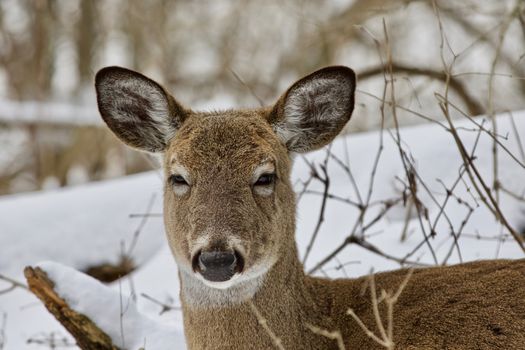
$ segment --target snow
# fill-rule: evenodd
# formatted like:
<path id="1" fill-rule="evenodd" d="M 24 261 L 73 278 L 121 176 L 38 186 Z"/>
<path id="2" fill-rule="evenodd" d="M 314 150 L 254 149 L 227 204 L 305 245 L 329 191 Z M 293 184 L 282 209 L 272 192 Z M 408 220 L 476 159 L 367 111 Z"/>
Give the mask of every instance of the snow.
<path id="1" fill-rule="evenodd" d="M 78 126 L 100 126 L 102 121 L 96 108 L 90 107 L 79 106 L 66 103 L 53 102 L 27 101 L 22 102 L 7 100 L 0 100 L 0 122 L 14 124 L 56 124 Z"/>
<path id="2" fill-rule="evenodd" d="M 96 280 L 73 269 L 53 262 L 44 262 L 38 264 L 56 284 L 56 291 L 75 310 L 87 316 L 109 335 L 118 347 L 124 349 L 138 349 L 142 347 L 149 349 L 165 349 L 167 344 L 185 344 L 184 337 L 182 331 L 172 326 L 168 326 L 154 321 L 139 313 L 132 298 L 109 288 Z"/>
<path id="3" fill-rule="evenodd" d="M 3 250 L 0 256 L 0 272 L 10 275 L 20 274 L 24 266 L 45 260 L 55 260 L 78 269 L 82 269 L 105 262 L 116 263 L 119 259 L 123 249 L 126 253 L 131 245 L 135 232 L 139 228 L 142 218 L 129 218 L 130 214 L 145 214 L 150 200 L 155 199 L 150 213 L 161 213 L 162 198 L 162 183 L 158 172 L 134 175 L 121 179 L 88 184 L 38 193 L 15 195 L 0 197 L 0 208 L 2 227 L 0 238 L 0 247 L 11 247 Z M 138 242 L 131 256 L 139 265 L 153 255 L 163 243 L 163 223 L 159 218 L 151 217 L 146 222 L 139 235 Z"/>
<path id="4" fill-rule="evenodd" d="M 146 349 L 184 348 L 181 310 L 173 310 L 160 314 L 162 308 L 150 298 L 179 307 L 177 268 L 164 239 L 162 218 L 150 217 L 141 232 L 132 256 L 141 266 L 127 278 L 106 286 L 72 269 L 82 269 L 94 264 L 118 259 L 123 241 L 128 247 L 142 218 L 129 218 L 129 214 L 145 212 L 154 192 L 156 196 L 151 213 L 161 213 L 161 181 L 158 173 L 152 172 L 104 182 L 83 185 L 68 189 L 0 198 L 0 219 L 2 226 L 0 233 L 0 273 L 22 281 L 22 267 L 47 260 L 57 261 L 39 264 L 56 283 L 58 292 L 79 311 L 85 313 L 102 327 L 117 344 L 122 344 L 122 333 L 126 348 L 135 349 L 146 344 Z M 461 257 L 453 245 L 449 225 L 443 216 L 436 223 L 437 237 L 429 240 L 440 264 L 452 249 L 448 263 L 494 258 L 523 258 L 523 253 L 514 240 L 510 238 L 480 201 L 473 198 L 461 182 L 453 192 L 475 209 L 459 240 Z M 415 167 L 438 203 L 443 203 L 445 191 L 440 180 L 449 188 L 456 179 L 461 166 L 461 161 L 451 135 L 440 126 L 430 124 L 400 129 L 403 148 L 413 157 Z M 2 312 L 7 314 L 5 350 L 38 347 L 25 344 L 28 338 L 52 332 L 63 335 L 67 334 L 31 294 L 21 288 L 0 296 L 0 321 Z M 367 240 L 392 256 L 401 258 L 422 240 L 418 219 L 414 215 L 409 222 L 407 241 L 399 242 L 407 210 L 400 205 L 393 208 L 367 232 Z M 366 196 L 381 132 L 369 132 L 336 139 L 330 150 L 342 160 L 348 159 L 362 198 Z M 350 232 L 359 214 L 355 207 L 339 201 L 329 199 L 325 219 L 305 268 L 310 268 L 344 240 Z M 365 275 L 372 269 L 378 271 L 398 268 L 399 264 L 352 244 L 347 247 L 318 274 L 332 277 Z M 399 196 L 400 181 L 406 178 L 394 137 L 389 131 L 383 131 L 384 150 L 381 155 L 371 198 L 375 201 Z M 304 253 L 318 219 L 321 196 L 314 194 L 304 194 L 298 203 L 297 240 L 300 252 Z M 525 169 L 500 148 L 498 154 L 499 178 L 506 188 L 519 195 L 525 193 Z M 330 179 L 330 193 L 358 201 L 347 175 L 332 159 L 328 164 Z M 492 182 L 492 139 L 482 132 L 477 143 L 475 164 L 491 186 Z M 525 203 L 501 192 L 500 204 L 511 225 L 521 231 L 525 226 Z M 498 119 L 499 141 L 519 158 L 520 148 L 508 116 L 502 114 Z M 446 207 L 447 216 L 456 232 L 468 213 L 466 205 L 450 200 Z M 472 131 L 473 123 L 466 120 L 456 123 L 467 150 L 472 150 L 478 134 Z M 297 156 L 292 177 L 298 191 L 303 187 L 296 180 L 307 178 L 310 171 L 303 157 Z M 439 206 L 421 188 L 419 193 L 432 221 L 440 214 Z M 435 264 L 429 247 L 425 245 L 411 257 L 412 261 Z M 514 113 L 517 130 L 525 141 L 525 111 Z M 323 162 L 326 152 L 322 150 L 308 155 L 305 159 L 316 164 Z M 365 224 L 374 218 L 382 206 L 376 206 L 365 215 Z M 474 239 L 475 235 L 499 238 L 503 233 L 506 241 Z M 314 181 L 309 189 L 320 191 L 323 185 Z M 9 285 L 0 281 L 0 291 Z M 121 319 L 121 302 L 126 311 Z M 344 269 L 337 267 L 347 263 Z"/>

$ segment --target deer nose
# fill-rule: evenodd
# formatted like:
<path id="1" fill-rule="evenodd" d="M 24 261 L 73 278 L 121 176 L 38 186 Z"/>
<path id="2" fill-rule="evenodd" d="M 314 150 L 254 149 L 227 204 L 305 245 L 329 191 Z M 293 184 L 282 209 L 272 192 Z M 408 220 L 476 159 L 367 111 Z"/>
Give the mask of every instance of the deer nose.
<path id="1" fill-rule="evenodd" d="M 200 273 L 207 280 L 215 282 L 223 282 L 231 279 L 234 274 L 242 269 L 242 260 L 239 254 L 234 251 L 219 251 L 216 250 L 212 251 L 201 251 L 193 258 L 193 267 L 195 271 Z"/>

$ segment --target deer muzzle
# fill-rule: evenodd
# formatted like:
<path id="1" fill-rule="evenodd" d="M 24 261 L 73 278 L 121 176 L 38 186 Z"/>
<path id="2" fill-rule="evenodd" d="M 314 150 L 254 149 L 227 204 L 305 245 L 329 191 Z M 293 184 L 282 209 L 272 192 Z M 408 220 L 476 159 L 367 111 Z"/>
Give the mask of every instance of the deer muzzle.
<path id="1" fill-rule="evenodd" d="M 210 251 L 199 251 L 192 260 L 193 269 L 196 273 L 200 273 L 206 280 L 213 282 L 222 282 L 230 280 L 235 275 L 233 274 L 242 272 L 243 266 L 244 265 L 242 256 L 236 251 L 225 251 L 214 250 Z"/>

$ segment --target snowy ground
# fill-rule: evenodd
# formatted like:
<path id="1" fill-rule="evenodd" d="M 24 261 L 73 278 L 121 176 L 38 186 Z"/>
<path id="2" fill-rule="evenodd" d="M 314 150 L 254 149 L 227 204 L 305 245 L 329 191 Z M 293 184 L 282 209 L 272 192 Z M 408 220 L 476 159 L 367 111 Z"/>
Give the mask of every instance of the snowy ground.
<path id="1" fill-rule="evenodd" d="M 184 344 L 181 313 L 176 309 L 161 313 L 162 307 L 150 298 L 175 306 L 179 306 L 177 269 L 165 242 L 161 217 L 153 216 L 144 221 L 139 217 L 129 218 L 130 214 L 161 213 L 161 179 L 156 171 L 120 179 L 49 192 L 0 197 L 0 248 L 0 274 L 22 281 L 23 266 L 50 260 L 81 270 L 93 264 L 116 261 L 122 251 L 128 252 L 142 266 L 129 277 L 107 287 L 66 267 L 51 263 L 41 265 L 58 283 L 58 290 L 74 306 L 98 322 L 112 337 L 115 343 L 134 349 L 145 344 L 147 349 L 165 349 L 167 344 Z M 493 258 L 523 258 L 523 253 L 482 204 L 469 193 L 461 182 L 453 191 L 456 196 L 465 200 L 475 209 L 461 232 L 458 249 L 454 248 L 450 225 L 457 232 L 468 214 L 468 206 L 451 199 L 436 224 L 437 236 L 429 241 L 439 264 L 451 253 L 448 263 Z M 440 214 L 439 204 L 445 199 L 443 183 L 449 188 L 456 179 L 462 163 L 451 135 L 436 124 L 401 129 L 402 146 L 411 154 L 420 177 L 432 192 L 432 197 L 421 192 L 421 198 L 432 221 Z M 0 296 L 0 345 L 4 341 L 4 349 L 49 348 L 50 334 L 58 342 L 67 334 L 30 293 L 19 288 Z M 420 243 L 422 238 L 417 216 L 409 221 L 407 241 L 399 242 L 407 210 L 400 205 L 393 208 L 366 232 L 367 241 L 394 257 L 402 257 Z M 366 197 L 381 133 L 369 132 L 338 139 L 332 146 L 331 152 L 344 161 L 348 159 L 362 198 Z M 341 201 L 328 199 L 324 222 L 305 268 L 311 268 L 342 242 L 350 233 L 360 211 L 354 207 Z M 347 247 L 318 273 L 333 277 L 366 275 L 372 268 L 376 271 L 398 268 L 400 264 L 352 244 Z M 406 178 L 397 147 L 390 133 L 386 130 L 383 134 L 384 144 L 372 192 L 372 202 L 399 196 L 400 180 Z M 296 239 L 303 255 L 318 219 L 321 195 L 305 193 L 299 201 Z M 525 193 L 525 168 L 500 148 L 499 153 L 499 178 L 508 190 L 518 195 Z M 349 181 L 348 174 L 332 159 L 328 164 L 331 194 L 357 201 L 358 197 Z M 501 192 L 500 204 L 511 225 L 523 232 L 525 226 L 525 203 Z M 476 165 L 491 185 L 492 181 L 492 139 L 482 132 L 476 147 Z M 498 134 L 506 137 L 498 140 L 522 162 L 520 147 L 507 114 L 498 117 Z M 296 157 L 293 178 L 299 192 L 303 188 L 300 179 L 306 180 L 311 172 L 304 158 Z M 478 135 L 470 121 L 462 121 L 460 134 L 468 150 L 472 149 Z M 428 245 L 423 245 L 409 260 L 433 264 L 435 260 Z M 514 114 L 516 129 L 525 141 L 525 112 Z M 323 149 L 307 156 L 306 160 L 318 164 L 324 161 L 326 153 Z M 371 222 L 381 209 L 380 204 L 365 214 L 364 223 Z M 309 190 L 322 191 L 322 183 L 313 181 Z M 135 246 L 131 249 L 137 229 L 140 233 Z M 122 300 L 127 310 L 120 318 Z M 10 285 L 0 281 L 0 291 Z"/>

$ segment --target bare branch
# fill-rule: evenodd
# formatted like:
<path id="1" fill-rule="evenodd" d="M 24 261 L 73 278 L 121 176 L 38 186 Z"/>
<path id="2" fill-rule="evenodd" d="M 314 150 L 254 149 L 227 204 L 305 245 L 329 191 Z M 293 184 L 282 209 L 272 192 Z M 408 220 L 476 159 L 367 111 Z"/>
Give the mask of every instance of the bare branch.
<path id="1" fill-rule="evenodd" d="M 28 289 L 26 285 L 13 279 L 8 277 L 1 274 L 0 275 L 0 280 L 2 280 L 6 282 L 11 284 L 12 285 L 6 288 L 7 289 L 0 290 L 0 295 L 3 294 L 5 294 L 17 288 Z"/>
<path id="2" fill-rule="evenodd" d="M 470 95 L 466 86 L 458 79 L 454 78 L 450 80 L 450 86 L 466 104 L 469 114 L 474 116 L 483 114 L 485 110 L 479 102 L 474 97 Z M 445 83 L 446 79 L 446 75 L 442 71 L 425 68 L 414 67 L 405 65 L 398 63 L 392 63 L 390 68 L 392 73 L 402 73 L 410 75 L 425 76 Z M 365 80 L 380 75 L 384 74 L 387 67 L 383 66 L 376 66 L 378 67 L 373 67 L 359 73 L 360 80 Z"/>
<path id="3" fill-rule="evenodd" d="M 162 308 L 160 312 L 159 311 L 159 315 L 161 315 L 169 311 L 175 310 L 177 311 L 181 311 L 182 309 L 181 307 L 177 306 L 176 306 L 162 302 L 144 293 L 141 293 L 141 296 L 150 301 L 158 305 Z"/>

